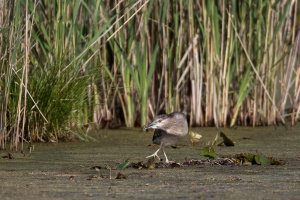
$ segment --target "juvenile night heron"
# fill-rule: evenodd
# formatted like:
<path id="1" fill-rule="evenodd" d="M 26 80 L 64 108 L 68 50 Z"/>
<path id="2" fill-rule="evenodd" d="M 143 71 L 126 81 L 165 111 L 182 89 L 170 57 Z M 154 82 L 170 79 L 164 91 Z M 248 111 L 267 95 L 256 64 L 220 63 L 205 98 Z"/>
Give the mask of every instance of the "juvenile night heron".
<path id="1" fill-rule="evenodd" d="M 164 150 L 165 145 L 166 146 L 170 146 L 174 144 L 188 134 L 188 125 L 187 120 L 184 114 L 180 112 L 175 112 L 168 114 L 169 115 L 164 114 L 156 116 L 153 121 L 149 125 L 145 127 L 145 129 L 149 129 L 150 128 L 155 129 L 152 140 L 153 144 L 155 144 L 160 145 L 159 149 L 153 154 L 147 157 L 147 158 L 152 157 L 156 157 L 160 160 L 159 156 L 157 155 L 160 150 L 162 149 L 166 159 L 166 163 L 169 163 L 169 161 Z"/>

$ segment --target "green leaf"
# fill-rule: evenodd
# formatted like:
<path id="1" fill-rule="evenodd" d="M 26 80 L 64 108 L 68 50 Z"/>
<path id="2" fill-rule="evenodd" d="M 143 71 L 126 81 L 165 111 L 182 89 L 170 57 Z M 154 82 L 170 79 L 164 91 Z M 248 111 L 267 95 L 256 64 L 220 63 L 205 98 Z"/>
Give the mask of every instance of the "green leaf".
<path id="1" fill-rule="evenodd" d="M 269 158 L 263 155 L 259 154 L 257 155 L 255 155 L 254 159 L 255 157 L 255 162 L 260 165 L 267 166 L 271 164 L 269 163 L 271 163 Z"/>
<path id="2" fill-rule="evenodd" d="M 277 160 L 272 157 L 268 157 L 261 154 L 254 154 L 250 153 L 246 154 L 244 153 L 240 153 L 242 154 L 237 154 L 233 157 L 236 159 L 237 159 L 238 163 L 245 165 L 250 165 L 254 164 L 266 166 L 271 165 L 284 165 L 284 162 L 279 160 Z"/>
<path id="3" fill-rule="evenodd" d="M 128 167 L 130 163 L 130 162 L 128 159 L 126 160 L 122 163 L 118 165 L 117 164 L 117 168 L 122 170 Z"/>
<path id="4" fill-rule="evenodd" d="M 246 158 L 249 162 L 254 163 L 255 159 L 255 155 L 251 153 L 248 153 L 246 156 Z"/>
<path id="5" fill-rule="evenodd" d="M 216 159 L 218 157 L 216 153 L 215 152 L 214 148 L 209 146 L 205 147 L 201 150 L 201 151 L 200 155 L 206 157 L 213 159 Z"/>
<path id="6" fill-rule="evenodd" d="M 234 146 L 234 145 L 233 141 L 228 138 L 225 134 L 226 133 L 220 132 L 220 137 L 224 138 L 223 139 L 224 144 L 227 146 Z"/>

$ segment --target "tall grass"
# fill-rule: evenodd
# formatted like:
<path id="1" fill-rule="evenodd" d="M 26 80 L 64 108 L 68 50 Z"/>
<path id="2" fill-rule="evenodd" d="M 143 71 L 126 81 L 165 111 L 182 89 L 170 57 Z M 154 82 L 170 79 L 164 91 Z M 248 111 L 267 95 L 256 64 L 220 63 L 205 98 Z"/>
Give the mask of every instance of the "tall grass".
<path id="1" fill-rule="evenodd" d="M 65 135 L 73 127 L 82 127 L 93 122 L 99 128 L 108 127 L 113 128 L 115 123 L 123 123 L 126 127 L 143 126 L 158 113 L 168 113 L 174 111 L 183 111 L 188 117 L 190 126 L 199 126 L 272 125 L 285 124 L 287 119 L 291 119 L 292 125 L 300 118 L 300 101 L 299 38 L 299 5 L 297 0 L 271 1 L 209 1 L 185 1 L 181 0 L 171 1 L 140 0 L 118 1 L 80 1 L 37 1 L 1 1 L 0 36 L 1 47 L 0 54 L 1 75 L 0 90 L 1 105 L 0 130 L 0 140 L 2 149 L 9 140 L 12 147 L 17 147 L 19 141 L 40 141 L 57 140 Z"/>
<path id="2" fill-rule="evenodd" d="M 83 125 L 93 120 L 90 114 L 85 111 L 88 106 L 88 90 L 98 79 L 99 66 L 93 66 L 92 61 L 96 62 L 99 57 L 81 53 L 85 51 L 92 51 L 92 44 L 107 27 L 103 26 L 89 35 L 85 22 L 79 16 L 88 11 L 88 7 L 83 8 L 80 2 L 75 2 L 29 1 L 10 1 L 2 3 L 2 24 L 3 29 L 1 61 L 2 70 L 1 79 L 1 95 L 4 99 L 1 106 L 1 120 L 1 145 L 3 149 L 7 140 L 11 140 L 11 148 L 17 148 L 18 141 L 42 141 L 57 140 L 64 135 L 70 127 Z M 87 66 L 86 60 L 91 61 Z M 87 19 L 92 17 L 91 12 Z"/>

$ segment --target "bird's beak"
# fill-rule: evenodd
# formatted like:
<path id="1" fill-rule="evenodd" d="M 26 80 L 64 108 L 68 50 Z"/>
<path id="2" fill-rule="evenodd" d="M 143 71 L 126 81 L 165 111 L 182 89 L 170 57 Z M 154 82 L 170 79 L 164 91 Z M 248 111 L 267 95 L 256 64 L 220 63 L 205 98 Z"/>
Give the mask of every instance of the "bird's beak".
<path id="1" fill-rule="evenodd" d="M 147 126 L 144 127 L 145 130 L 151 128 L 156 128 L 152 126 L 154 126 L 158 123 L 154 121 L 152 122 Z"/>

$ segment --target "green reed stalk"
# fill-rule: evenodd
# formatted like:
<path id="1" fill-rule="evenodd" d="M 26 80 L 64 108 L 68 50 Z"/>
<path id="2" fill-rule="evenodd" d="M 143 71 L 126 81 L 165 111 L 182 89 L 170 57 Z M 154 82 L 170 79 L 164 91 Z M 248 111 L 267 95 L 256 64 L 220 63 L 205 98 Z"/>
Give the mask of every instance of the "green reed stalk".
<path id="1" fill-rule="evenodd" d="M 104 119 L 116 120 L 122 118 L 127 127 L 144 125 L 157 114 L 181 111 L 188 115 L 190 126 L 263 125 L 285 123 L 285 116 L 291 116 L 292 124 L 299 119 L 299 72 L 297 65 L 299 55 L 297 26 L 299 18 L 298 2 L 289 0 L 281 1 L 208 1 L 156 1 L 152 0 L 108 1 L 104 0 L 80 1 L 52 1 L 46 0 L 42 2 L 22 1 L 5 2 L 2 8 L 0 65 L 1 79 L 0 85 L 1 93 L 0 142 L 3 149 L 7 139 L 11 138 L 11 145 L 16 147 L 19 141 L 59 139 L 72 127 L 76 126 L 80 128 L 87 123 L 93 122 L 100 125 Z"/>

